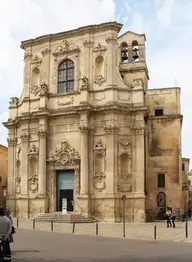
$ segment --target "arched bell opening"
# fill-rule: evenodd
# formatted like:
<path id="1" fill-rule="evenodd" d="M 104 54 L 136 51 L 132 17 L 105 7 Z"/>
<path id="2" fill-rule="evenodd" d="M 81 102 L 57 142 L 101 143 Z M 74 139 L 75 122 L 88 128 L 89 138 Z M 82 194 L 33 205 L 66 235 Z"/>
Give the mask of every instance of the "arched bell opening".
<path id="1" fill-rule="evenodd" d="M 133 62 L 139 62 L 140 60 L 139 50 L 139 46 L 137 41 L 133 41 L 132 44 L 132 58 Z"/>
<path id="2" fill-rule="evenodd" d="M 128 44 L 125 42 L 124 41 L 121 45 L 121 63 L 126 64 L 128 63 Z"/>

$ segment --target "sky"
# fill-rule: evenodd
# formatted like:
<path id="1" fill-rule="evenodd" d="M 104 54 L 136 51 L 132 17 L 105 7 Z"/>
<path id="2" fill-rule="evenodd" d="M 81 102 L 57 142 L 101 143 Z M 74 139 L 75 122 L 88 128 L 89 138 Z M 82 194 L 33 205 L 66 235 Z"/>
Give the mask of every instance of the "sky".
<path id="1" fill-rule="evenodd" d="M 192 141 L 191 137 L 192 131 L 192 115 L 190 109 L 192 99 L 192 86 L 190 77 L 192 73 L 192 50 L 191 46 L 192 38 L 192 0 L 5 0 L 0 0 L 0 106 L 0 144 L 7 145 L 7 133 L 6 129 L 1 123 L 8 120 L 8 108 L 10 97 L 20 97 L 23 86 L 23 50 L 20 49 L 20 43 L 22 40 L 34 38 L 40 35 L 54 33 L 72 29 L 81 26 L 111 21 L 116 21 L 124 24 L 121 33 L 129 30 L 138 33 L 145 33 L 147 38 L 146 47 L 146 56 L 150 77 L 149 88 L 159 88 L 179 86 L 181 89 L 181 109 L 184 116 L 182 132 L 182 155 L 191 159 Z"/>

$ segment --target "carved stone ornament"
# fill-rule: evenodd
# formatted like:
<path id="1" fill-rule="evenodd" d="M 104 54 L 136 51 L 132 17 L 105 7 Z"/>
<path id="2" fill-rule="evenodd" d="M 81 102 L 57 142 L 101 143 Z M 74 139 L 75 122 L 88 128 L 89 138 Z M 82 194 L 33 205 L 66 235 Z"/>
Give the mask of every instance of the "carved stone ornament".
<path id="1" fill-rule="evenodd" d="M 37 135 L 38 133 L 39 138 L 40 137 L 46 136 L 47 132 L 47 131 L 43 129 L 39 129 Z"/>
<path id="2" fill-rule="evenodd" d="M 119 173 L 118 176 L 118 191 L 121 192 L 131 192 L 132 190 L 132 174 L 126 173 Z"/>
<path id="3" fill-rule="evenodd" d="M 24 60 L 30 60 L 32 57 L 32 53 L 30 52 L 26 52 L 24 55 Z"/>
<path id="4" fill-rule="evenodd" d="M 24 142 L 28 142 L 30 135 L 27 133 L 22 133 L 20 136 L 21 141 Z"/>
<path id="5" fill-rule="evenodd" d="M 93 52 L 97 52 L 102 53 L 106 50 L 106 47 L 105 46 L 100 44 L 99 42 L 94 48 L 93 46 Z"/>
<path id="6" fill-rule="evenodd" d="M 62 143 L 61 141 L 61 147 L 56 149 L 54 154 L 52 153 L 49 157 L 48 161 L 52 162 L 54 158 L 55 165 L 58 165 L 63 167 L 64 169 L 67 166 L 74 166 L 76 165 L 76 161 L 80 159 L 80 155 L 79 154 L 74 148 L 70 147 L 67 141 L 65 139 Z"/>
<path id="7" fill-rule="evenodd" d="M 81 125 L 80 124 L 79 129 L 81 133 L 88 132 L 89 131 L 89 127 L 86 125 Z"/>
<path id="8" fill-rule="evenodd" d="M 84 47 L 92 47 L 94 43 L 94 42 L 89 40 L 85 40 L 83 43 Z"/>
<path id="9" fill-rule="evenodd" d="M 117 37 L 115 36 L 108 36 L 106 39 L 106 41 L 109 45 L 109 43 L 113 43 L 117 42 Z"/>
<path id="10" fill-rule="evenodd" d="M 89 81 L 87 77 L 85 75 L 82 79 L 81 77 L 82 84 L 80 90 L 87 89 L 88 89 L 89 85 Z"/>
<path id="11" fill-rule="evenodd" d="M 132 146 L 131 142 L 130 142 L 125 139 L 120 139 L 118 146 L 118 154 L 119 156 L 125 153 L 127 154 L 129 159 L 132 159 Z"/>
<path id="12" fill-rule="evenodd" d="M 101 139 L 99 139 L 94 148 L 96 150 L 102 150 L 106 148 Z"/>
<path id="13" fill-rule="evenodd" d="M 94 188 L 100 192 L 106 188 L 106 184 L 105 180 L 106 178 L 106 174 L 105 174 L 102 172 L 98 173 L 93 175 L 94 181 Z"/>
<path id="14" fill-rule="evenodd" d="M 133 80 L 133 88 L 136 89 L 143 89 L 144 87 L 144 83 L 142 79 L 137 79 Z"/>
<path id="15" fill-rule="evenodd" d="M 34 155 L 34 154 L 38 154 L 39 152 L 38 148 L 34 145 L 36 144 L 33 144 L 29 150 L 29 154 Z"/>
<path id="16" fill-rule="evenodd" d="M 9 102 L 10 106 L 17 106 L 19 101 L 20 100 L 16 97 L 11 98 L 11 101 Z"/>
<path id="17" fill-rule="evenodd" d="M 46 49 L 43 49 L 41 53 L 42 53 L 43 56 L 45 56 L 49 54 L 50 53 L 50 49 L 48 48 L 44 48 Z"/>
<path id="18" fill-rule="evenodd" d="M 40 95 L 46 95 L 48 92 L 48 85 L 44 82 L 43 82 L 40 87 Z"/>
<path id="19" fill-rule="evenodd" d="M 39 86 L 35 85 L 36 86 L 32 86 L 30 92 L 35 96 L 36 96 L 40 93 L 41 89 Z"/>
<path id="20" fill-rule="evenodd" d="M 74 101 L 74 97 L 62 97 L 58 98 L 58 103 L 57 101 L 58 105 L 59 106 L 64 106 L 73 104 Z"/>
<path id="21" fill-rule="evenodd" d="M 120 128 L 119 125 L 113 124 L 108 124 L 104 126 L 105 132 L 108 133 L 118 132 Z"/>
<path id="22" fill-rule="evenodd" d="M 34 65 L 38 66 L 42 63 L 42 59 L 36 55 L 35 54 L 31 61 L 31 64 L 36 64 Z"/>
<path id="23" fill-rule="evenodd" d="M 14 138 L 9 138 L 7 139 L 8 145 L 9 146 L 15 146 L 17 143 L 17 138 L 16 137 Z"/>
<path id="24" fill-rule="evenodd" d="M 144 133 L 145 127 L 143 126 L 137 125 L 133 125 L 131 128 L 131 130 L 134 134 L 139 135 L 143 135 Z"/>
<path id="25" fill-rule="evenodd" d="M 100 87 L 106 80 L 106 78 L 101 75 L 97 75 L 96 80 L 95 78 L 94 83 L 98 84 Z"/>
<path id="26" fill-rule="evenodd" d="M 68 54 L 69 53 L 76 53 L 80 52 L 80 48 L 74 43 L 70 43 L 66 40 L 63 40 L 63 43 L 61 45 L 57 46 L 55 50 L 54 50 L 52 54 L 55 56 L 59 56 Z"/>
<path id="27" fill-rule="evenodd" d="M 36 176 L 32 176 L 28 178 L 29 184 L 28 183 L 29 187 L 29 189 L 32 193 L 36 193 L 34 192 L 38 191 L 38 177 Z"/>
<path id="28" fill-rule="evenodd" d="M 15 190 L 16 194 L 20 194 L 21 192 L 21 187 L 20 183 L 21 181 L 21 177 L 16 177 L 15 180 Z"/>
<path id="29" fill-rule="evenodd" d="M 16 152 L 17 156 L 16 154 L 16 159 L 18 160 L 20 158 L 21 148 L 22 147 L 18 146 Z"/>

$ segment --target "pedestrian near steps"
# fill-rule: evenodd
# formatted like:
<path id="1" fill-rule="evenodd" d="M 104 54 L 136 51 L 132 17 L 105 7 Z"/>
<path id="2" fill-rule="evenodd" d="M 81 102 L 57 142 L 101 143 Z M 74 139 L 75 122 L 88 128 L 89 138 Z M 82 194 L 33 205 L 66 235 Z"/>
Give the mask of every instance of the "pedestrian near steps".
<path id="1" fill-rule="evenodd" d="M 175 222 L 176 216 L 176 212 L 173 208 L 171 215 L 171 218 L 170 216 L 172 223 L 172 227 L 175 228 Z"/>

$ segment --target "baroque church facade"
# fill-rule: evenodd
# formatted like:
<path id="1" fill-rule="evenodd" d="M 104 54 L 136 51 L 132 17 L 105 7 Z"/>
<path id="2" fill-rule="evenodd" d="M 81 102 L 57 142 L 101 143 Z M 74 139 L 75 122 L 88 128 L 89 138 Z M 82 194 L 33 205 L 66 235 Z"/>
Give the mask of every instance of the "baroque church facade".
<path id="1" fill-rule="evenodd" d="M 82 27 L 74 30 L 38 37 L 34 39 L 23 41 L 20 46 L 24 51 L 24 85 L 21 97 L 11 98 L 8 121 L 4 124 L 8 129 L 8 181 L 7 204 L 14 216 L 21 217 L 37 216 L 42 213 L 51 213 L 62 211 L 63 199 L 66 199 L 67 211 L 76 213 L 99 220 L 122 221 L 123 212 L 122 201 L 122 196 L 126 194 L 126 221 L 145 221 L 149 212 L 170 204 L 178 210 L 182 209 L 181 200 L 182 193 L 181 150 L 181 136 L 182 116 L 180 112 L 180 88 L 148 89 L 149 74 L 146 62 L 145 49 L 146 38 L 144 34 L 137 34 L 129 31 L 120 35 L 122 24 L 114 22 Z"/>

